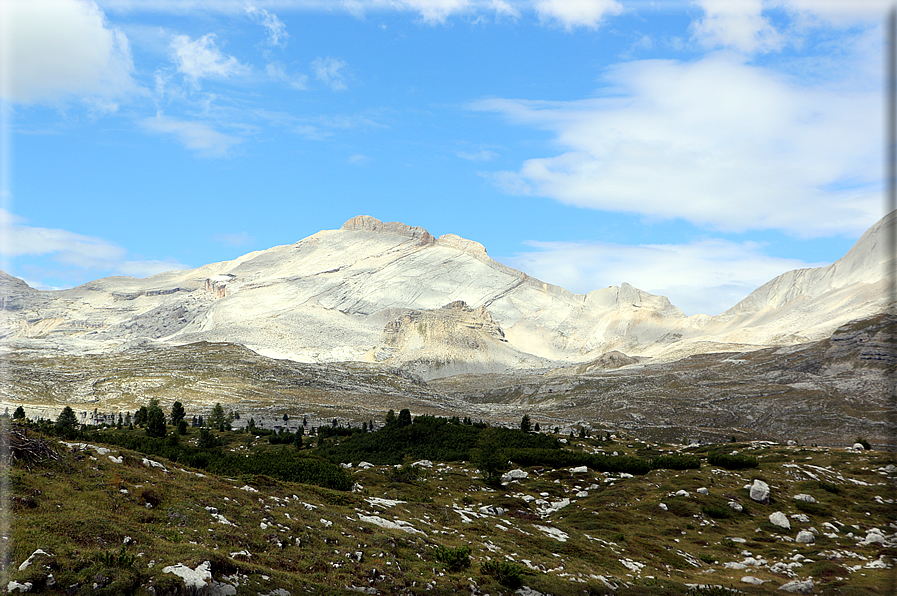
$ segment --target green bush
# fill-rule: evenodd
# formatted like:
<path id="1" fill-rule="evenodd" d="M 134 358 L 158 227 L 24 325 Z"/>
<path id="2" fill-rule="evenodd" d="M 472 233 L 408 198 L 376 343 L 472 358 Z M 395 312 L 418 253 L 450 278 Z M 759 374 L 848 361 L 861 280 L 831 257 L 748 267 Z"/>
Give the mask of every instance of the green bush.
<path id="1" fill-rule="evenodd" d="M 823 481 L 818 481 L 819 488 L 824 490 L 833 494 L 838 494 L 841 492 L 841 488 L 836 484 Z"/>
<path id="2" fill-rule="evenodd" d="M 732 517 L 734 513 L 733 509 L 726 505 L 702 504 L 701 509 L 702 513 L 714 519 L 727 519 Z"/>
<path id="3" fill-rule="evenodd" d="M 469 567 L 471 563 L 470 558 L 471 550 L 469 546 L 462 546 L 454 548 L 439 545 L 435 551 L 434 556 L 436 560 L 444 565 L 450 571 L 457 571 Z"/>
<path id="4" fill-rule="evenodd" d="M 735 454 L 735 455 L 724 453 L 720 451 L 714 451 L 707 455 L 708 464 L 724 468 L 730 470 L 737 470 L 758 467 L 759 461 L 757 457 L 741 454 Z"/>
<path id="5" fill-rule="evenodd" d="M 480 571 L 482 575 L 488 575 L 493 577 L 502 585 L 515 590 L 522 586 L 522 577 L 526 570 L 523 566 L 504 561 L 485 561 L 481 563 Z"/>
<path id="6" fill-rule="evenodd" d="M 825 506 L 819 503 L 812 503 L 804 501 L 795 501 L 795 507 L 801 512 L 812 515 L 824 515 L 826 511 Z"/>

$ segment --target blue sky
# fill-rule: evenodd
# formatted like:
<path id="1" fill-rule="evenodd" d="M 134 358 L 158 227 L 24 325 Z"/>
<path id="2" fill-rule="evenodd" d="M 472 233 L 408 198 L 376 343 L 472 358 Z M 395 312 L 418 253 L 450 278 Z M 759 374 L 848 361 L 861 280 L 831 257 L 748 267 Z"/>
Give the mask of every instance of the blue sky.
<path id="1" fill-rule="evenodd" d="M 5 0 L 2 5 L 2 172 L 2 269 L 41 289 L 67 288 L 109 275 L 145 276 L 171 269 L 191 268 L 297 240 L 361 214 L 424 227 L 435 235 L 452 233 L 481 242 L 494 259 L 580 293 L 623 282 L 668 297 L 687 314 L 720 314 L 767 280 L 789 269 L 828 264 L 841 257 L 882 214 L 882 22 L 889 3 L 883 0 L 698 0 L 694 1 L 558 0 Z"/>

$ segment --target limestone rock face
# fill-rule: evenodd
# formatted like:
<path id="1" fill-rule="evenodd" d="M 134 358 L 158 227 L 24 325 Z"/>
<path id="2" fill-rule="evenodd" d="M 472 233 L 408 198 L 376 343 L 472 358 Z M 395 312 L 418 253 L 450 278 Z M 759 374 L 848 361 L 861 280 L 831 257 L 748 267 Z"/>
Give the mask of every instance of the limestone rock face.
<path id="1" fill-rule="evenodd" d="M 871 228 L 844 258 L 828 267 L 793 272 L 777 277 L 721 316 L 686 316 L 668 300 L 623 283 L 580 295 L 540 281 L 490 259 L 482 245 L 449 233 L 436 239 L 424 229 L 364 216 L 353 217 L 338 230 L 321 231 L 294 244 L 276 247 L 186 271 L 171 271 L 144 279 L 110 277 L 62 291 L 37 291 L 14 277 L 0 273 L 0 338 L 9 348 L 50 349 L 68 353 L 111 352 L 156 345 L 181 345 L 203 341 L 238 343 L 266 356 L 305 362 L 367 361 L 402 366 L 428 378 L 471 372 L 494 372 L 581 364 L 599 368 L 626 366 L 646 357 L 665 361 L 704 352 L 743 351 L 822 339 L 845 322 L 883 312 L 886 304 L 883 275 L 883 227 L 894 218 L 893 213 Z M 889 354 L 883 335 L 871 343 L 859 335 L 832 346 L 832 363 L 856 349 L 866 350 L 870 359 Z"/>

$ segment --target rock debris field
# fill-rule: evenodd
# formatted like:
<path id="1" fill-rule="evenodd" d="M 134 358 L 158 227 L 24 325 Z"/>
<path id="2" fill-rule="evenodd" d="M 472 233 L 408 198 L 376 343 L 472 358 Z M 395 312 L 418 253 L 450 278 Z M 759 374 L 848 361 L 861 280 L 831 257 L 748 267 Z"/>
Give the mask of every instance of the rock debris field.
<path id="1" fill-rule="evenodd" d="M 757 468 L 730 470 L 703 462 L 699 470 L 654 470 L 642 476 L 598 472 L 583 466 L 557 469 L 511 466 L 497 486 L 486 486 L 473 464 L 414 461 L 414 474 L 397 481 L 396 467 L 357 462 L 342 465 L 355 484 L 351 491 L 339 491 L 258 476 L 223 478 L 122 448 L 67 441 L 56 445 L 62 461 L 13 466 L 11 476 L 13 520 L 4 589 L 12 593 L 287 595 L 312 593 L 425 594 L 701 594 L 717 586 L 742 593 L 883 594 L 893 585 L 897 532 L 892 513 L 897 469 L 887 453 L 857 449 L 834 449 L 760 442 L 725 444 L 725 451 L 759 458 Z M 684 452 L 706 457 L 709 447 L 642 443 L 622 436 L 610 441 L 571 439 L 571 448 L 624 454 Z M 446 559 L 444 552 L 462 552 L 469 549 L 459 565 Z"/>

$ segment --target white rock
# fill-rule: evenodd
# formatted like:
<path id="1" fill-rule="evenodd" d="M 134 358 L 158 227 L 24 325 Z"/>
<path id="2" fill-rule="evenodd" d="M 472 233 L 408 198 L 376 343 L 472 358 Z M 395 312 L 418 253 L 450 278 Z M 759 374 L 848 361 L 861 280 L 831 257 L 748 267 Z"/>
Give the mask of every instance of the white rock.
<path id="1" fill-rule="evenodd" d="M 240 487 L 240 491 L 241 490 L 252 493 L 256 493 L 260 492 L 256 489 L 248 485 L 244 485 L 243 487 Z"/>
<path id="2" fill-rule="evenodd" d="M 142 463 L 145 467 L 152 468 L 159 468 L 163 470 L 167 471 L 164 465 L 159 462 L 154 461 L 147 458 L 142 458 Z"/>
<path id="3" fill-rule="evenodd" d="M 741 512 L 743 511 L 743 507 L 740 503 L 733 501 L 728 501 L 728 506 L 737 512 Z"/>
<path id="4" fill-rule="evenodd" d="M 488 515 L 499 516 L 504 514 L 507 510 L 501 507 L 496 506 L 492 505 L 488 505 L 479 507 L 479 512 L 483 514 Z"/>
<path id="5" fill-rule="evenodd" d="M 659 506 L 663 511 L 668 511 L 668 506 L 664 503 L 660 503 Z"/>
<path id="6" fill-rule="evenodd" d="M 772 524 L 785 529 L 790 529 L 791 525 L 786 515 L 780 511 L 777 511 L 769 515 L 769 520 Z"/>
<path id="7" fill-rule="evenodd" d="M 19 567 L 19 571 L 23 571 L 29 567 L 34 561 L 35 557 L 41 556 L 52 557 L 52 555 L 41 549 L 36 549 Z"/>
<path id="8" fill-rule="evenodd" d="M 810 544 L 815 542 L 815 537 L 813 533 L 809 531 L 805 530 L 801 530 L 796 536 L 795 541 L 799 543 Z"/>
<path id="9" fill-rule="evenodd" d="M 429 460 L 421 460 L 414 462 L 410 465 L 414 466 L 418 466 L 427 468 L 431 468 L 433 467 L 433 463 Z"/>
<path id="10" fill-rule="evenodd" d="M 741 570 L 746 569 L 747 566 L 743 563 L 739 562 L 727 562 L 723 564 L 724 568 L 728 569 Z"/>
<path id="11" fill-rule="evenodd" d="M 674 496 L 681 497 L 686 497 L 686 498 L 690 496 L 689 492 L 684 490 L 680 490 L 676 492 L 675 491 Z"/>
<path id="12" fill-rule="evenodd" d="M 870 530 L 867 534 L 864 540 L 858 543 L 861 545 L 869 545 L 875 543 L 884 544 L 885 539 L 880 530 L 876 531 Z"/>
<path id="13" fill-rule="evenodd" d="M 861 451 L 865 449 L 864 445 L 858 442 L 853 444 L 852 449 Z"/>
<path id="14" fill-rule="evenodd" d="M 393 521 L 387 520 L 378 516 L 369 516 L 361 514 L 358 514 L 359 521 L 370 523 L 389 529 L 398 529 L 413 534 L 427 535 L 425 533 L 413 527 L 407 522 L 400 520 Z"/>
<path id="15" fill-rule="evenodd" d="M 752 576 L 745 576 L 741 578 L 741 582 L 753 585 L 762 585 L 765 581 Z"/>
<path id="16" fill-rule="evenodd" d="M 502 481 L 508 481 L 526 479 L 529 473 L 524 470 L 520 469 L 515 469 L 509 471 L 502 476 Z"/>
<path id="17" fill-rule="evenodd" d="M 19 583 L 15 581 L 10 581 L 7 587 L 7 592 L 10 593 L 14 592 L 18 592 L 22 593 L 31 591 L 33 584 L 30 582 Z"/>
<path id="18" fill-rule="evenodd" d="M 368 469 L 374 466 L 370 463 L 365 461 L 363 461 L 358 464 L 358 468 L 364 469 Z"/>
<path id="19" fill-rule="evenodd" d="M 798 494 L 793 497 L 796 500 L 811 503 L 817 503 L 814 497 L 808 494 Z"/>
<path id="20" fill-rule="evenodd" d="M 186 588 L 196 593 L 206 587 L 207 581 L 211 581 L 212 576 L 211 571 L 211 565 L 210 561 L 205 561 L 193 569 L 181 564 L 166 567 L 162 569 L 162 573 L 171 573 L 183 579 Z"/>
<path id="21" fill-rule="evenodd" d="M 696 492 L 699 494 L 705 495 L 709 495 L 709 491 L 707 488 L 701 487 L 702 488 L 698 488 Z"/>
<path id="22" fill-rule="evenodd" d="M 588 473 L 588 467 L 586 466 L 579 466 L 571 469 L 571 473 L 576 474 L 583 474 Z"/>
<path id="23" fill-rule="evenodd" d="M 768 484 L 760 480 L 755 479 L 749 489 L 749 495 L 752 500 L 762 503 L 769 503 L 770 490 Z"/>
<path id="24" fill-rule="evenodd" d="M 814 582 L 810 579 L 805 580 L 794 580 L 782 585 L 778 589 L 789 593 L 812 594 L 814 590 Z"/>
<path id="25" fill-rule="evenodd" d="M 569 537 L 569 535 L 562 531 L 556 528 L 535 524 L 534 523 L 534 527 L 545 533 L 549 536 L 561 542 L 566 542 Z"/>

